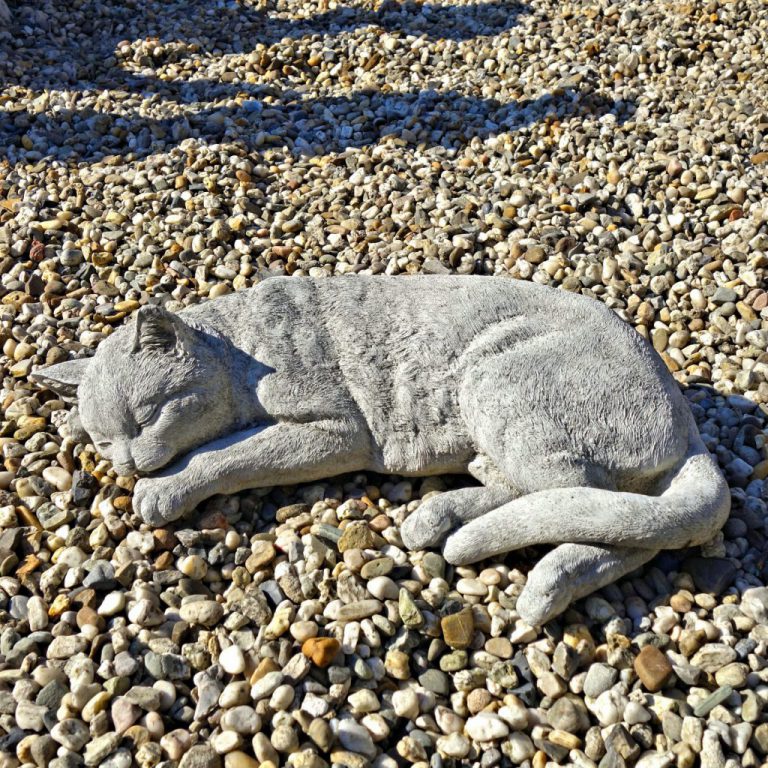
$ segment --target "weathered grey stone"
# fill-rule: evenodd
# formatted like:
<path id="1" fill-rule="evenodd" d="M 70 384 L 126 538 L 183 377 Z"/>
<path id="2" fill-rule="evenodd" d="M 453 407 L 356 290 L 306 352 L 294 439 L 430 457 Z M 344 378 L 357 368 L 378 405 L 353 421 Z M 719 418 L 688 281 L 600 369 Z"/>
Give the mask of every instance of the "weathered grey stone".
<path id="1" fill-rule="evenodd" d="M 353 280 L 272 279 L 174 315 L 157 306 L 141 307 L 134 323 L 105 338 L 93 359 L 68 361 L 32 374 L 70 398 L 78 390 L 81 422 L 98 450 L 123 475 L 164 471 L 136 483 L 132 505 L 148 524 L 163 525 L 182 516 L 215 493 L 315 480 L 345 471 L 370 470 L 386 473 L 469 472 L 486 484 L 430 497 L 402 525 L 403 542 L 412 549 L 443 544 L 446 560 L 460 565 L 529 545 L 560 544 L 533 569 L 516 607 L 530 624 L 540 624 L 564 610 L 570 601 L 610 582 L 647 561 L 661 548 L 680 548 L 709 541 L 728 516 L 730 497 L 723 477 L 701 441 L 683 395 L 660 358 L 608 308 L 577 295 L 521 281 L 450 276 L 360 277 Z M 603 490 L 613 485 L 635 491 L 631 478 L 640 466 L 646 495 Z M 167 407 L 167 393 L 187 396 L 184 414 Z M 125 433 L 124 407 L 132 408 L 130 423 L 141 427 Z M 601 403 L 599 420 L 585 404 Z M 519 477 L 529 493 L 518 498 Z"/>

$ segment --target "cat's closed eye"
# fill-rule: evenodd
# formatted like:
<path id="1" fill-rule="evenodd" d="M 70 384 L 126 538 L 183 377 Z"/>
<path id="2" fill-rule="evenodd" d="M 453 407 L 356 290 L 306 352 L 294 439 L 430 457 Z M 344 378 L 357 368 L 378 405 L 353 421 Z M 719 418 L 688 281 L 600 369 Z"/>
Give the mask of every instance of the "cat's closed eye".
<path id="1" fill-rule="evenodd" d="M 161 404 L 151 403 L 137 408 L 135 414 L 136 423 L 140 426 L 146 427 L 155 421 L 159 416 L 161 412 Z"/>
<path id="2" fill-rule="evenodd" d="M 99 453 L 102 454 L 107 451 L 112 447 L 112 443 L 109 441 L 97 441 L 95 445 L 96 448 Z"/>

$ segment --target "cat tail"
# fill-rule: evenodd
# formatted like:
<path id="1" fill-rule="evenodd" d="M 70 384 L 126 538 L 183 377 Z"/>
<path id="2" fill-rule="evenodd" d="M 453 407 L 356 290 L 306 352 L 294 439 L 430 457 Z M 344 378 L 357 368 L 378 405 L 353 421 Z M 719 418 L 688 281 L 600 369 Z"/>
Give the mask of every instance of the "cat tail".
<path id="1" fill-rule="evenodd" d="M 714 459 L 706 449 L 691 418 L 688 452 L 665 477 L 660 494 L 655 496 L 587 487 L 555 488 L 532 493 L 509 502 L 465 525 L 447 539 L 444 550 L 445 560 L 458 566 L 523 547 L 542 544 L 591 543 L 652 550 L 684 548 L 705 543 L 712 538 L 727 520 L 730 510 L 729 488 Z"/>

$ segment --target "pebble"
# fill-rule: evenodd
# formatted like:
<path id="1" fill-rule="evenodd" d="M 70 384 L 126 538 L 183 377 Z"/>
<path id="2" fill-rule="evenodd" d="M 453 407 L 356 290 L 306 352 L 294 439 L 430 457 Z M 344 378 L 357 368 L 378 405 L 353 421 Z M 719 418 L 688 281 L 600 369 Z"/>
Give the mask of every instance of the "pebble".
<path id="1" fill-rule="evenodd" d="M 476 742 L 488 742 L 504 738 L 509 735 L 509 728 L 506 723 L 497 716 L 490 713 L 482 713 L 468 719 L 465 727 L 467 735 Z"/>
<path id="2" fill-rule="evenodd" d="M 703 646 L 695 653 L 691 659 L 691 664 L 707 672 L 713 673 L 719 669 L 736 660 L 737 655 L 734 649 L 722 643 L 711 643 Z"/>
<path id="3" fill-rule="evenodd" d="M 403 688 L 392 693 L 392 705 L 396 715 L 413 721 L 418 715 L 420 710 L 419 703 L 419 699 L 415 691 L 411 688 Z"/>
<path id="4" fill-rule="evenodd" d="M 327 667 L 335 658 L 341 647 L 339 641 L 334 638 L 322 637 L 310 637 L 302 644 L 302 653 L 311 660 L 317 666 L 321 668 Z"/>
<path id="5" fill-rule="evenodd" d="M 224 610 L 221 604 L 211 600 L 197 600 L 195 601 L 186 603 L 181 606 L 180 613 L 181 619 L 194 625 L 201 625 L 207 627 L 211 627 L 217 624 L 222 618 L 224 614 Z"/>
<path id="6" fill-rule="evenodd" d="M 371 735 L 364 727 L 353 720 L 345 719 L 340 722 L 338 728 L 338 739 L 342 746 L 347 750 L 364 756 L 370 758 L 374 757 L 377 751 L 372 739 Z"/>
<path id="7" fill-rule="evenodd" d="M 222 651 L 219 657 L 219 663 L 226 673 L 234 675 L 240 674 L 245 670 L 246 662 L 242 651 L 237 645 L 232 645 Z"/>
<path id="8" fill-rule="evenodd" d="M 694 707 L 694 715 L 697 717 L 703 717 L 710 713 L 713 709 L 724 701 L 728 699 L 733 692 L 732 686 L 724 686 L 719 688 L 713 693 L 705 698 Z"/>
<path id="9" fill-rule="evenodd" d="M 672 665 L 664 654 L 657 647 L 650 645 L 646 645 L 641 650 L 634 662 L 634 668 L 643 685 L 649 692 L 654 693 L 662 689 L 669 679 L 673 671 Z"/>
<path id="10" fill-rule="evenodd" d="M 596 698 L 604 692 L 610 689 L 617 680 L 619 675 L 619 671 L 606 664 L 597 663 L 590 665 L 583 686 L 584 694 L 592 698 Z"/>
<path id="11" fill-rule="evenodd" d="M 451 647 L 457 649 L 463 649 L 468 648 L 472 640 L 474 633 L 474 620 L 472 612 L 470 608 L 465 608 L 457 613 L 444 616 L 441 620 L 442 633 L 446 643 Z"/>

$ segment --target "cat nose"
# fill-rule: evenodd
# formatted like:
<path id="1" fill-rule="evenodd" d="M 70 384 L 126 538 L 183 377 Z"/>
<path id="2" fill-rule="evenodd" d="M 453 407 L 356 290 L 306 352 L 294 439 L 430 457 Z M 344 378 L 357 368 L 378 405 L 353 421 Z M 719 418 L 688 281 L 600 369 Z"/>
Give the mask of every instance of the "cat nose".
<path id="1" fill-rule="evenodd" d="M 117 462 L 113 462 L 113 466 L 118 475 L 123 477 L 133 475 L 136 471 L 136 466 L 132 459 L 127 457 Z"/>

